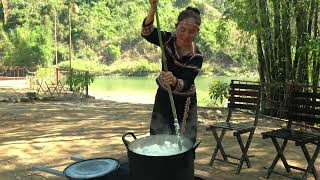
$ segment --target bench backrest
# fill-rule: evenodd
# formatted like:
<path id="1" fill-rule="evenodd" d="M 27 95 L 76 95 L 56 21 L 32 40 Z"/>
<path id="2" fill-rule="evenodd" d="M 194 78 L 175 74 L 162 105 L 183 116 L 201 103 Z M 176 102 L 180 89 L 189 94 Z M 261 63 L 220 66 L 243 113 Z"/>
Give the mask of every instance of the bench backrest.
<path id="1" fill-rule="evenodd" d="M 232 80 L 230 85 L 229 96 L 228 101 L 229 101 L 228 105 L 229 111 L 227 121 L 229 121 L 231 117 L 232 110 L 237 109 L 244 110 L 248 110 L 252 111 L 255 115 L 255 118 L 254 125 L 256 125 L 260 108 L 261 86 L 258 82 L 246 81 Z"/>
<path id="2" fill-rule="evenodd" d="M 320 123 L 320 93 L 306 92 L 291 92 L 293 93 L 289 96 L 288 111 L 288 128 L 291 128 L 291 126 L 293 122 L 310 124 Z"/>

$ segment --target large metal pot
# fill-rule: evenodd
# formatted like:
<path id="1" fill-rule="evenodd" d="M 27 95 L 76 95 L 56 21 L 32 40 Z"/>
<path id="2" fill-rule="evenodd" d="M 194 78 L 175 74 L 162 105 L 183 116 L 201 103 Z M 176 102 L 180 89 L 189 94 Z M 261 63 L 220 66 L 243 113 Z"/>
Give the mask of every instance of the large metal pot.
<path id="1" fill-rule="evenodd" d="M 122 137 L 123 142 L 127 148 L 127 152 L 129 165 L 129 170 L 130 180 L 194 180 L 194 160 L 195 150 L 200 143 L 200 141 L 194 144 L 192 142 L 190 139 L 184 136 L 180 136 L 181 148 L 175 153 L 170 152 L 170 154 L 163 155 L 159 154 L 144 154 L 136 149 L 142 148 L 147 146 L 158 145 L 162 145 L 169 142 L 172 143 L 178 143 L 180 137 L 173 135 L 154 135 L 141 138 L 137 139 L 135 135 L 131 132 L 126 132 Z M 130 135 L 135 139 L 130 143 L 125 137 Z"/>

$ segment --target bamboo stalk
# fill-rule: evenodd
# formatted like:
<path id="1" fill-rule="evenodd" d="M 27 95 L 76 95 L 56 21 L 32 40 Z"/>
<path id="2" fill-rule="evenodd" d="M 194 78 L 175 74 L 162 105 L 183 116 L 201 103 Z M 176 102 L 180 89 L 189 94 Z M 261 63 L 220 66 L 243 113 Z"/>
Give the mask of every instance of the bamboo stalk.
<path id="1" fill-rule="evenodd" d="M 159 41 L 161 50 L 162 60 L 163 67 L 165 71 L 168 71 L 167 62 L 167 61 L 164 50 L 163 40 L 162 40 L 160 24 L 158 12 L 158 2 L 155 9 L 156 19 L 158 34 Z M 180 128 L 177 117 L 176 110 L 172 93 L 171 86 L 169 85 L 167 85 L 168 92 L 171 105 L 171 107 L 174 119 L 174 124 L 176 132 L 176 134 L 180 134 Z"/>
<path id="2" fill-rule="evenodd" d="M 3 9 L 3 17 L 4 15 L 3 20 L 3 25 L 6 25 L 8 17 L 9 5 L 9 4 L 8 0 L 1 0 L 2 5 Z"/>

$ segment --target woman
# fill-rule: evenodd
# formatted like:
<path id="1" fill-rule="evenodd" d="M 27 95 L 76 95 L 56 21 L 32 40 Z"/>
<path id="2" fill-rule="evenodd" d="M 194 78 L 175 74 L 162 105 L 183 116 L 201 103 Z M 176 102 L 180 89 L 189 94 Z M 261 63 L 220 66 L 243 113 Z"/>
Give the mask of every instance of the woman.
<path id="1" fill-rule="evenodd" d="M 175 130 L 172 110 L 168 93 L 167 86 L 171 86 L 178 119 L 182 134 L 188 137 L 195 143 L 197 132 L 197 102 L 196 91 L 194 81 L 202 66 L 203 57 L 193 41 L 199 31 L 199 27 L 201 23 L 201 19 L 199 9 L 188 7 L 180 13 L 178 17 L 178 21 L 176 25 L 176 32 L 174 33 L 162 31 L 161 34 L 164 45 L 165 55 L 167 60 L 168 72 L 165 72 L 162 66 L 162 71 L 156 81 L 159 87 L 155 99 L 152 115 L 150 130 L 150 135 L 159 134 L 175 134 Z M 143 27 L 141 35 L 149 42 L 159 46 L 159 41 L 157 29 L 153 27 L 153 24 L 157 0 L 149 0 L 150 6 L 149 12 L 143 23 Z"/>

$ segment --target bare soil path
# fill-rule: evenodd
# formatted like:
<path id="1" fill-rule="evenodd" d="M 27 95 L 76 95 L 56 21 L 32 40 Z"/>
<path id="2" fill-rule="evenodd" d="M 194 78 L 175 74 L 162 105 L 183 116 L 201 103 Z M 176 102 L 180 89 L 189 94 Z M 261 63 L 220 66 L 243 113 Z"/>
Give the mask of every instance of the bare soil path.
<path id="1" fill-rule="evenodd" d="M 44 165 L 61 170 L 72 162 L 69 157 L 77 154 L 86 157 L 103 157 L 126 158 L 126 150 L 120 137 L 127 131 L 132 131 L 140 137 L 148 133 L 149 121 L 151 115 L 152 105 L 148 104 L 136 104 L 94 99 L 80 100 L 75 99 L 62 101 L 35 101 L 26 103 L 0 102 L 0 180 L 31 179 L 44 179 L 57 180 L 62 178 L 56 176 L 31 170 L 31 165 Z M 202 141 L 196 152 L 195 173 L 214 180 L 229 179 L 252 180 L 265 178 L 266 169 L 271 163 L 276 153 L 271 140 L 263 140 L 260 134 L 263 131 L 269 130 L 282 124 L 271 119 L 261 118 L 249 152 L 251 156 L 252 169 L 244 167 L 239 175 L 235 174 L 236 166 L 216 161 L 213 167 L 208 165 L 215 143 L 211 132 L 205 131 L 205 123 L 212 123 L 224 120 L 226 116 L 226 109 L 204 108 L 199 108 L 199 124 L 198 137 Z M 286 153 L 289 163 L 299 166 L 307 166 L 302 152 L 290 142 Z M 0 99 L 11 97 L 16 98 L 23 97 L 28 90 L 26 87 L 17 88 L 7 87 L 0 87 Z M 227 133 L 224 145 L 228 153 L 239 155 L 240 149 L 235 139 L 231 133 Z M 270 179 L 288 179 L 277 175 L 272 175 Z M 246 115 L 239 113 L 238 118 L 247 119 Z M 320 164 L 319 159 L 315 164 L 319 171 Z M 284 170 L 282 164 L 278 163 L 279 170 Z M 313 179 L 310 175 L 308 179 Z"/>

